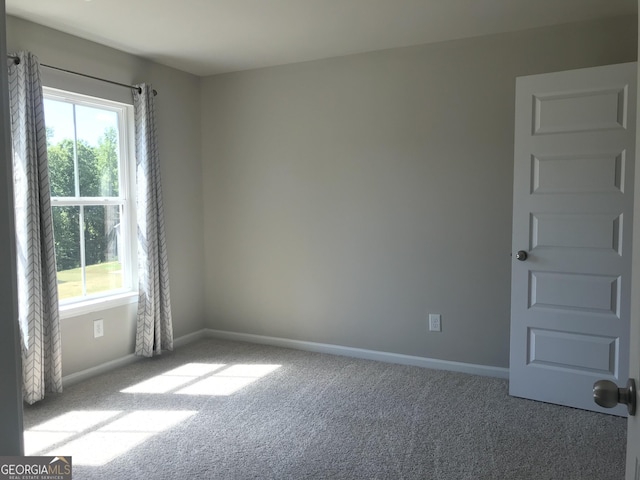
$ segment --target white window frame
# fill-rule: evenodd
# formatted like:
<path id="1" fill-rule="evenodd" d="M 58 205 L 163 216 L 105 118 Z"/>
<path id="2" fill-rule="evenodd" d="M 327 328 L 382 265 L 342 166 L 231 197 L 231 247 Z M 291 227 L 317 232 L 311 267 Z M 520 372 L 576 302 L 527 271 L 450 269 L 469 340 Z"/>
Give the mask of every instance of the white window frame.
<path id="1" fill-rule="evenodd" d="M 86 296 L 85 286 L 84 255 L 84 230 L 81 213 L 80 241 L 83 288 L 84 295 L 59 301 L 60 313 L 62 317 L 70 317 L 127 304 L 137 301 L 138 291 L 137 258 L 137 238 L 135 234 L 137 229 L 136 208 L 136 187 L 134 119 L 133 105 L 48 87 L 43 87 L 44 98 L 62 102 L 113 111 L 118 115 L 119 156 L 119 197 L 51 197 L 51 206 L 104 206 L 113 205 L 122 206 L 120 222 L 124 240 L 122 241 L 123 287 Z"/>

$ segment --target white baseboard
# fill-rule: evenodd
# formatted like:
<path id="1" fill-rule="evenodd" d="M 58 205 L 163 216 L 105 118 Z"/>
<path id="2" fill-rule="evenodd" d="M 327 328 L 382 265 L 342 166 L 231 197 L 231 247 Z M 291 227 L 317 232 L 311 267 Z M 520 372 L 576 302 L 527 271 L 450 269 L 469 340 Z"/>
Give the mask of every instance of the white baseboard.
<path id="1" fill-rule="evenodd" d="M 210 329 L 204 329 L 204 336 L 215 338 L 276 346 L 314 352 L 331 354 L 398 364 L 416 366 L 433 369 L 444 370 L 507 379 L 510 373 L 508 368 L 490 366 L 450 361 L 378 351 L 327 344 L 250 334 Z"/>
<path id="2" fill-rule="evenodd" d="M 197 331 L 174 339 L 173 346 L 174 344 L 174 348 L 179 348 L 186 345 L 194 342 L 203 338 L 207 338 L 209 337 L 207 329 L 202 329 Z"/>
<path id="3" fill-rule="evenodd" d="M 63 377 L 62 380 L 63 388 L 67 387 L 90 378 L 107 372 L 123 366 L 128 365 L 137 361 L 141 358 L 133 354 L 130 354 L 125 356 L 75 373 Z"/>
<path id="4" fill-rule="evenodd" d="M 70 386 L 79 382 L 115 369 L 121 367 L 131 364 L 143 358 L 132 354 L 130 354 L 123 357 L 74 373 L 67 375 L 62 378 L 63 388 Z M 208 333 L 206 329 L 200 330 L 174 339 L 174 348 L 179 348 L 200 339 L 209 337 Z"/>

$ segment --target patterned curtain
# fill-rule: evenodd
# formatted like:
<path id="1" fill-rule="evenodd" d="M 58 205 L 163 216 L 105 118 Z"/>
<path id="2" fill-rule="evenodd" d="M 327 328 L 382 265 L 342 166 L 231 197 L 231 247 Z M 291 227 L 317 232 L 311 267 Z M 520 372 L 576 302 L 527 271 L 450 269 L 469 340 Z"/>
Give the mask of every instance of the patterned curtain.
<path id="1" fill-rule="evenodd" d="M 173 336 L 167 255 L 165 238 L 164 217 L 155 118 L 154 96 L 152 87 L 147 84 L 142 84 L 133 89 L 135 120 L 137 195 L 139 285 L 139 297 L 135 354 L 141 356 L 149 357 L 161 354 L 162 350 L 173 350 Z"/>
<path id="2" fill-rule="evenodd" d="M 46 392 L 61 393 L 62 387 L 61 347 L 54 241 L 50 196 L 50 190 L 42 87 L 39 74 L 39 64 L 37 58 L 29 53 L 21 52 L 15 55 L 20 61 L 18 65 L 11 59 L 8 69 L 13 158 L 18 289 L 18 310 L 22 344 L 23 388 L 24 400 L 31 404 L 43 399 Z"/>

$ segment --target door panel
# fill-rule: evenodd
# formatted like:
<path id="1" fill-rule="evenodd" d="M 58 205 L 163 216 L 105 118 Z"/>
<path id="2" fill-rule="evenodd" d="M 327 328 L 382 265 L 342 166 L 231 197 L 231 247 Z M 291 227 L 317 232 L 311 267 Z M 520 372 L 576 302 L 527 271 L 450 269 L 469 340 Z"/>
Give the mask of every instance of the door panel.
<path id="1" fill-rule="evenodd" d="M 535 105 L 534 110 L 533 135 L 605 130 L 610 129 L 626 129 L 627 109 L 628 104 L 627 97 L 628 92 L 626 87 L 621 87 L 589 89 L 574 89 L 561 93 L 537 93 L 533 95 Z"/>
<path id="2" fill-rule="evenodd" d="M 612 249 L 619 254 L 622 223 L 622 215 L 598 214 L 531 214 L 531 250 L 541 247 L 592 248 L 608 250 Z"/>
<path id="3" fill-rule="evenodd" d="M 529 332 L 529 354 L 528 363 L 541 366 L 545 366 L 551 369 L 563 369 L 567 371 L 576 371 L 579 375 L 583 372 L 589 372 L 595 374 L 598 378 L 603 374 L 614 375 L 617 367 L 618 347 L 619 343 L 617 338 L 592 335 L 587 335 L 532 328 Z"/>
<path id="4" fill-rule="evenodd" d="M 601 154 L 587 155 L 532 157 L 532 194 L 588 193 L 613 193 L 620 192 L 624 183 L 624 155 L 615 153 L 606 155 Z"/>
<path id="5" fill-rule="evenodd" d="M 631 254 L 635 143 L 636 67 L 634 63 L 517 78 L 516 86 L 516 112 L 515 135 L 510 378 L 510 395 L 625 416 L 626 408 L 604 409 L 593 403 L 592 384 L 601 377 L 624 385 L 628 376 Z M 514 253 L 520 250 L 528 251 L 526 261 L 517 260 Z"/>
<path id="6" fill-rule="evenodd" d="M 558 310 L 570 310 L 580 312 L 589 312 L 619 317 L 619 309 L 620 277 L 601 275 L 570 273 L 540 272 L 530 272 L 529 281 L 529 308 L 538 310 L 548 308 Z"/>

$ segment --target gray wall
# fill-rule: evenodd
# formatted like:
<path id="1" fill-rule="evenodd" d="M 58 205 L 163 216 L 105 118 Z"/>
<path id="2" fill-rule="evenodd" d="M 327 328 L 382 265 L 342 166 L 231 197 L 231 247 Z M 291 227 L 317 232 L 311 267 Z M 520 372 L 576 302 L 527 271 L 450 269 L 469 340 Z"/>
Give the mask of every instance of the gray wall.
<path id="1" fill-rule="evenodd" d="M 23 455 L 23 436 L 21 374 L 17 320 L 16 278 L 14 228 L 13 191 L 10 129 L 8 99 L 6 62 L 2 61 L 0 66 L 0 142 L 0 212 L 0 249 L 0 320 L 0 401 L 0 455 Z M 0 23 L 3 27 L 0 31 L 0 59 L 4 59 L 6 54 L 5 21 L 5 1 L 0 0 Z"/>
<path id="2" fill-rule="evenodd" d="M 36 54 L 43 63 L 125 83 L 151 82 L 160 93 L 156 98 L 159 145 L 165 209 L 175 336 L 179 337 L 203 328 L 204 322 L 202 195 L 200 137 L 199 81 L 198 77 L 16 18 L 7 17 L 7 39 L 9 51 L 27 50 Z M 132 304 L 95 313 L 62 319 L 63 376 L 122 357 L 133 352 L 136 304 Z M 43 67 L 43 81 L 46 85 L 119 100 L 132 101 L 128 89 L 64 74 L 57 74 Z M 94 340 L 92 321 L 97 318 L 104 318 L 104 337 Z"/>
<path id="3" fill-rule="evenodd" d="M 207 316 L 210 328 L 335 344 L 507 368 L 509 347 L 510 260 L 513 158 L 514 92 L 516 76 L 637 60 L 637 18 L 632 16 L 357 55 L 210 77 L 202 80 L 202 137 Z M 443 333 L 427 333 L 427 313 L 442 313 Z"/>

